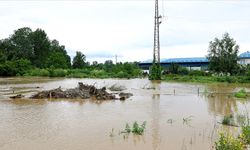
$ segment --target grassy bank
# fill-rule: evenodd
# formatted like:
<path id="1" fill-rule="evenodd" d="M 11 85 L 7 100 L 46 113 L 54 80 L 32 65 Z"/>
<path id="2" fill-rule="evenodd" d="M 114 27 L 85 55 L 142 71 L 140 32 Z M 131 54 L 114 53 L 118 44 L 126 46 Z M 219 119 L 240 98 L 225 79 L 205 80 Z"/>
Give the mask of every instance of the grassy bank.
<path id="1" fill-rule="evenodd" d="M 137 78 L 141 76 L 141 70 L 139 69 L 134 69 L 130 71 L 125 71 L 127 70 L 121 71 L 107 72 L 107 71 L 100 69 L 102 70 L 92 69 L 33 69 L 26 72 L 25 72 L 23 76 L 29 76 L 48 77 L 63 77 L 82 78 Z"/>
<path id="2" fill-rule="evenodd" d="M 49 77 L 59 77 L 80 78 L 102 78 L 100 79 L 109 78 L 124 78 L 128 79 L 133 78 L 139 78 L 143 77 L 142 72 L 140 69 L 123 70 L 111 71 L 107 71 L 103 69 L 30 69 L 32 70 L 27 71 L 22 75 L 24 76 L 28 76 Z M 169 74 L 167 75 L 162 75 L 162 79 L 163 81 L 174 82 L 185 82 L 204 83 L 250 83 L 250 77 L 246 76 L 223 76 L 201 75 L 183 75 Z"/>
<path id="3" fill-rule="evenodd" d="M 27 70 L 23 69 L 21 73 L 18 73 L 14 76 L 25 76 L 48 77 L 57 77 L 80 78 L 98 78 L 102 79 L 107 78 L 123 78 L 127 79 L 134 78 L 140 78 L 144 77 L 141 69 L 132 64 L 127 64 L 127 66 L 125 67 L 121 65 L 122 66 L 113 66 L 113 68 L 109 67 L 98 68 L 96 67 L 87 67 L 83 69 L 66 69 L 46 68 L 42 69 L 36 68 L 29 69 Z M 250 83 L 250 77 L 249 75 L 227 76 L 214 76 L 210 74 L 206 73 L 202 71 L 190 71 L 185 74 L 170 74 L 162 75 L 162 79 L 163 81 L 172 82 L 184 82 L 205 83 Z"/>
<path id="4" fill-rule="evenodd" d="M 183 82 L 188 82 L 205 83 L 214 83 L 218 82 L 227 83 L 250 83 L 250 78 L 246 76 L 200 76 L 182 75 L 176 75 L 170 74 L 172 75 L 166 75 L 162 76 L 162 79 L 165 81 Z"/>

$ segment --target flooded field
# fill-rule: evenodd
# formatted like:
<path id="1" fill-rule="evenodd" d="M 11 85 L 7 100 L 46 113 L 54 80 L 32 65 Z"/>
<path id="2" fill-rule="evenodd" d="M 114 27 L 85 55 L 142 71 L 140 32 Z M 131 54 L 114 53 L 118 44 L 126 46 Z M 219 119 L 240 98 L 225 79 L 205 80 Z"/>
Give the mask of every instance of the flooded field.
<path id="1" fill-rule="evenodd" d="M 242 88 L 250 89 L 250 85 L 224 84 L 198 84 L 157 82 L 153 83 L 145 79 L 120 80 L 112 79 L 72 79 L 56 78 L 52 79 L 48 78 L 0 78 L 0 150 L 18 150 L 22 149 L 29 150 L 42 150 L 46 149 L 61 150 L 129 150 L 163 150 L 167 149 L 174 150 L 208 150 L 213 149 L 214 143 L 218 135 L 218 131 L 225 130 L 235 132 L 239 131 L 237 127 L 232 127 L 224 126 L 219 123 L 224 115 L 235 114 L 243 114 L 250 109 L 250 104 L 248 100 L 234 99 L 232 93 Z M 61 86 L 62 89 L 72 88 L 76 86 L 78 82 L 88 83 L 96 86 L 100 88 L 104 86 L 109 87 L 115 84 L 125 86 L 126 88 L 125 92 L 131 92 L 134 96 L 125 101 L 114 100 L 114 101 L 76 100 L 67 100 L 63 99 L 51 100 L 47 99 L 41 100 L 32 100 L 28 98 L 33 94 L 39 91 L 52 89 Z M 132 124 L 135 120 L 139 123 L 147 121 L 145 133 L 141 136 L 132 134 L 125 136 L 118 132 L 124 130 L 126 123 Z M 13 100 L 8 97 L 19 93 L 24 94 L 26 98 Z M 113 127 L 113 136 L 110 136 Z M 188 121 L 183 121 L 188 118 Z"/>

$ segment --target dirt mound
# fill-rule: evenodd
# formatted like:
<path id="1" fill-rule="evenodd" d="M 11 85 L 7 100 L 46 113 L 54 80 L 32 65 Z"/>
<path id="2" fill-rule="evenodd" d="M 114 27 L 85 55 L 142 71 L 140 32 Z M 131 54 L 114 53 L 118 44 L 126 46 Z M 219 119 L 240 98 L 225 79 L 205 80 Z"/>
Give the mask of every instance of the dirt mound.
<path id="1" fill-rule="evenodd" d="M 78 83 L 78 87 L 72 89 L 68 89 L 64 91 L 59 87 L 59 88 L 46 91 L 42 91 L 30 97 L 33 99 L 37 99 L 52 98 L 83 98 L 81 99 L 93 98 L 97 100 L 111 100 L 116 99 L 115 95 L 107 92 L 105 87 L 98 89 L 94 86 L 92 85 L 82 84 L 84 83 L 80 82 Z"/>
<path id="2" fill-rule="evenodd" d="M 119 94 L 120 100 L 125 100 L 134 95 L 131 93 L 125 93 L 123 92 Z"/>
<path id="3" fill-rule="evenodd" d="M 14 96 L 10 96 L 10 98 L 15 99 L 19 99 L 24 97 L 24 95 L 20 94 L 18 94 Z"/>
<path id="4" fill-rule="evenodd" d="M 110 91 L 121 91 L 126 90 L 126 87 L 121 85 L 115 84 L 108 88 Z"/>

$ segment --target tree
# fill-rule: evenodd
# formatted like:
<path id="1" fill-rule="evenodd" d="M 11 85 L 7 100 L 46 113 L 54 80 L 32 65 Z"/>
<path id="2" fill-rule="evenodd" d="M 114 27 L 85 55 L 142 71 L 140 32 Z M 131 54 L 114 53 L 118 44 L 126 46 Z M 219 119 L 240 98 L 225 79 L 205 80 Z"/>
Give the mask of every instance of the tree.
<path id="1" fill-rule="evenodd" d="M 58 68 L 65 69 L 69 68 L 68 66 L 68 62 L 66 58 L 65 60 L 65 55 L 63 53 L 57 52 L 52 52 L 48 57 L 47 62 L 46 60 L 45 66 L 49 68 Z"/>
<path id="2" fill-rule="evenodd" d="M 104 70 L 107 72 L 112 72 L 114 65 L 112 60 L 106 60 L 104 63 Z"/>
<path id="3" fill-rule="evenodd" d="M 171 63 L 169 67 L 168 68 L 169 72 L 173 74 L 178 74 L 180 69 L 180 65 L 179 65 L 175 63 Z"/>
<path id="4" fill-rule="evenodd" d="M 75 68 L 79 68 L 79 69 L 84 67 L 85 66 L 86 56 L 79 51 L 78 52 L 77 50 L 76 55 L 73 59 L 73 62 L 72 67 Z"/>
<path id="5" fill-rule="evenodd" d="M 33 46 L 32 44 L 30 34 L 31 36 L 32 30 L 30 28 L 27 27 L 21 28 L 13 32 L 15 33 L 10 37 L 9 41 L 10 40 L 9 44 L 11 44 L 11 49 L 8 50 L 13 51 L 12 54 L 13 54 L 11 59 L 13 60 L 22 59 L 26 59 L 31 60 L 34 56 L 34 51 Z"/>
<path id="6" fill-rule="evenodd" d="M 7 58 L 3 51 L 0 49 L 0 63 L 4 63 L 7 59 Z"/>
<path id="7" fill-rule="evenodd" d="M 154 61 L 152 66 L 150 66 L 149 75 L 149 80 L 161 80 L 161 65 L 158 63 L 154 63 Z"/>
<path id="8" fill-rule="evenodd" d="M 65 46 L 61 45 L 58 44 L 60 43 L 56 40 L 52 40 L 50 46 L 51 44 L 50 49 L 50 53 L 48 55 L 50 56 L 50 60 L 47 60 L 47 64 L 51 59 L 53 63 L 53 60 L 56 60 L 56 62 L 63 62 L 63 64 L 59 65 L 61 64 L 54 65 L 50 63 L 49 64 L 53 65 L 56 69 L 57 67 L 55 66 L 62 66 L 58 68 L 70 68 L 71 66 L 71 60 L 69 54 L 68 56 L 66 49 L 65 51 Z M 60 58 L 62 60 L 59 60 L 59 58 L 51 58 L 55 56 L 58 55 Z M 51 56 L 52 55 L 54 56 Z"/>
<path id="9" fill-rule="evenodd" d="M 37 67 L 42 68 L 44 67 L 44 64 L 47 58 L 49 53 L 50 53 L 50 42 L 45 31 L 41 29 L 38 29 L 31 33 L 31 39 L 34 51 L 34 58 L 32 60 L 33 65 Z"/>
<path id="10" fill-rule="evenodd" d="M 228 73 L 233 74 L 237 72 L 238 65 L 237 63 L 239 46 L 237 45 L 235 40 L 232 37 L 231 39 L 228 33 L 225 33 L 222 38 L 222 39 L 215 38 L 213 42 L 212 40 L 209 44 L 209 47 L 207 59 L 209 60 L 209 70 L 218 73 Z"/>

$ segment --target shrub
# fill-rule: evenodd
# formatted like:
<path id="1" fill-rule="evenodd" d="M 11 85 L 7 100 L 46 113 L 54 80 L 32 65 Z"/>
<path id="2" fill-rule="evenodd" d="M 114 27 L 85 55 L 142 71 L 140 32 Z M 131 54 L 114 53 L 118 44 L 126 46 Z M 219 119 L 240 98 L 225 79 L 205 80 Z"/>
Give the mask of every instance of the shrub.
<path id="1" fill-rule="evenodd" d="M 50 74 L 50 77 L 64 77 L 68 74 L 67 70 L 61 69 L 51 69 L 49 70 Z"/>
<path id="2" fill-rule="evenodd" d="M 49 76 L 50 74 L 50 72 L 46 69 L 41 69 L 35 68 L 37 69 L 33 69 L 31 70 L 27 73 L 24 75 L 33 76 Z"/>
<path id="3" fill-rule="evenodd" d="M 178 69 L 178 74 L 183 75 L 188 75 L 189 71 L 187 68 L 181 67 Z"/>
<path id="4" fill-rule="evenodd" d="M 26 74 L 24 73 L 31 69 L 32 65 L 31 67 L 31 62 L 28 60 L 24 59 L 20 59 L 20 60 L 11 61 L 7 61 L 2 64 L 0 64 L 0 75 L 3 76 L 17 76 L 15 75 L 19 74 L 19 76 Z"/>
<path id="5" fill-rule="evenodd" d="M 70 74 L 66 77 L 79 78 L 88 78 L 89 76 L 89 75 L 82 73 L 72 73 Z"/>
<path id="6" fill-rule="evenodd" d="M 91 77 L 98 78 L 107 78 L 108 76 L 107 72 L 103 70 L 92 70 L 90 74 Z"/>
<path id="7" fill-rule="evenodd" d="M 250 144 L 250 126 L 243 126 L 242 129 L 242 136 L 243 140 L 246 144 Z"/>
<path id="8" fill-rule="evenodd" d="M 131 76 L 126 72 L 121 71 L 117 73 L 116 76 L 118 78 L 129 78 Z"/>
<path id="9" fill-rule="evenodd" d="M 194 76 L 205 76 L 205 72 L 200 70 L 191 70 L 189 73 L 189 75 Z"/>
<path id="10" fill-rule="evenodd" d="M 231 115 L 227 116 L 224 116 L 222 122 L 223 125 L 232 125 L 233 123 L 233 116 Z"/>
<path id="11" fill-rule="evenodd" d="M 129 124 L 126 124 L 125 129 L 122 133 L 130 133 L 131 132 L 138 135 L 142 135 L 144 133 L 146 125 L 146 124 L 145 120 L 140 126 L 137 122 L 136 120 L 133 124 L 132 128 L 130 128 Z"/>
<path id="12" fill-rule="evenodd" d="M 160 65 L 159 64 L 155 64 L 155 62 L 151 67 L 150 65 L 149 75 L 149 79 L 152 80 L 161 80 L 161 69 L 162 69 Z"/>
<path id="13" fill-rule="evenodd" d="M 239 138 L 235 138 L 230 134 L 226 134 L 220 133 L 219 139 L 216 143 L 215 141 L 215 149 L 218 150 L 244 150 L 244 144 L 242 142 Z"/>
<path id="14" fill-rule="evenodd" d="M 15 63 L 15 68 L 16 66 L 17 70 L 16 74 L 23 75 L 24 75 L 26 71 L 30 70 L 32 66 L 30 61 L 26 59 L 20 59 L 18 60 L 17 60 L 13 63 Z"/>
<path id="15" fill-rule="evenodd" d="M 141 125 L 140 125 L 136 122 L 134 122 L 132 130 L 132 133 L 139 134 L 139 135 L 143 134 L 146 126 L 146 122 L 142 122 L 144 123 Z"/>

